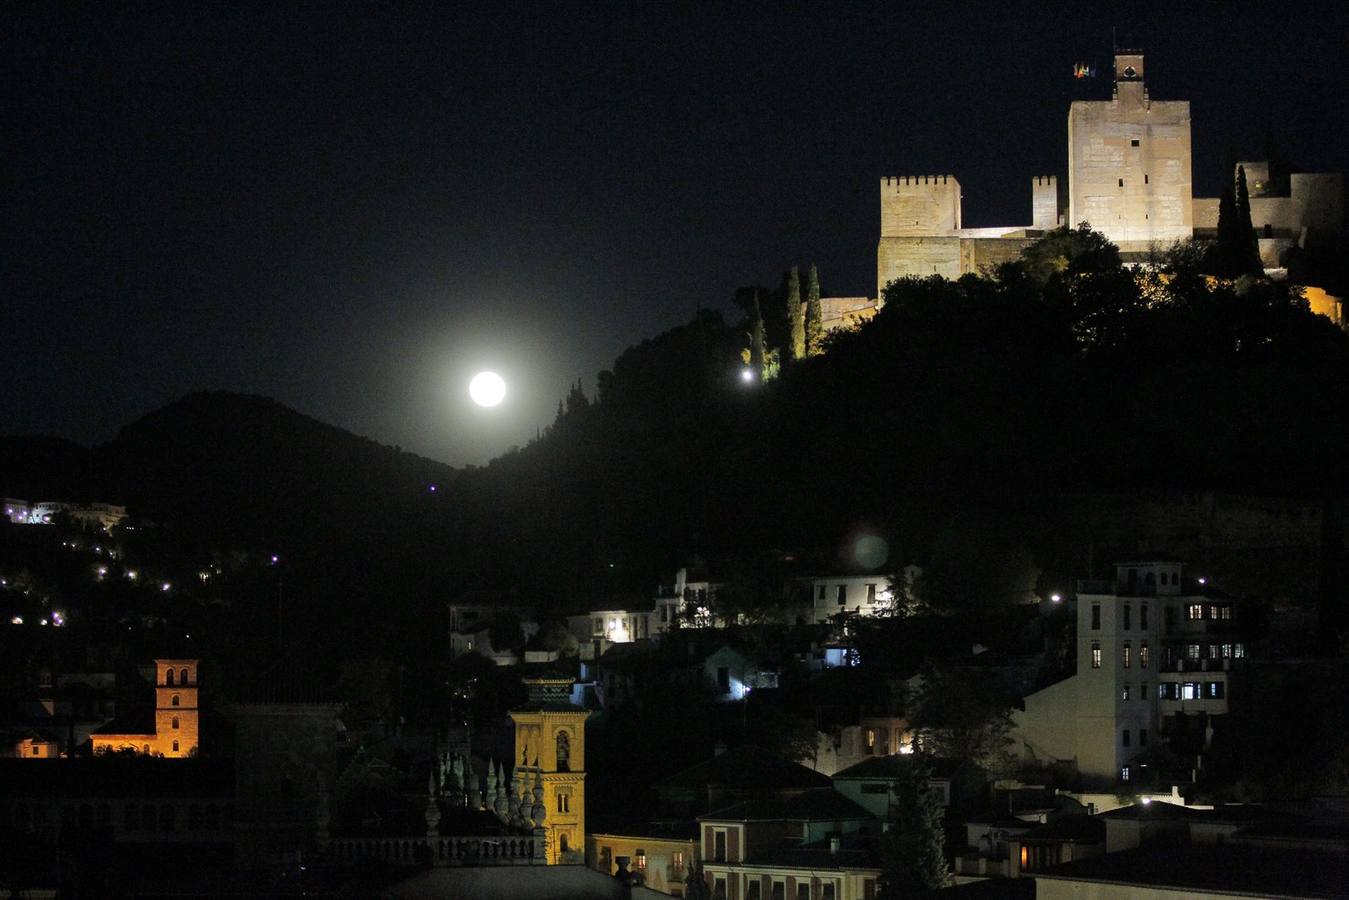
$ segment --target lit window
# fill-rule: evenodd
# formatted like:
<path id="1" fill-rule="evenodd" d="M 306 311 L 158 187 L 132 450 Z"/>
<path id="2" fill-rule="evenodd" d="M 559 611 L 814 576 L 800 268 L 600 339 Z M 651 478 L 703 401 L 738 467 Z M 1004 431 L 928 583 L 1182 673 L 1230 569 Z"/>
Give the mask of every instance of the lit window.
<path id="1" fill-rule="evenodd" d="M 1184 700 L 1197 700 L 1201 698 L 1200 684 L 1195 682 L 1187 682 L 1182 685 L 1182 691 L 1181 698 Z"/>
<path id="2" fill-rule="evenodd" d="M 1220 681 L 1215 681 L 1207 683 L 1207 697 L 1210 699 L 1223 699 L 1225 696 L 1225 683 Z"/>
<path id="3" fill-rule="evenodd" d="M 1131 667 L 1131 643 L 1125 640 L 1122 647 L 1122 661 L 1123 667 L 1127 669 Z"/>
<path id="4" fill-rule="evenodd" d="M 1228 620 L 1232 619 L 1232 608 L 1229 606 L 1225 606 L 1220 608 L 1221 615 L 1221 619 Z"/>
<path id="5" fill-rule="evenodd" d="M 1196 660 L 1200 659 L 1200 645 L 1197 643 L 1192 643 L 1187 645 L 1186 650 L 1186 657 L 1191 660 Z"/>
<path id="6" fill-rule="evenodd" d="M 1099 641 L 1093 641 L 1091 645 L 1091 668 L 1096 669 L 1101 668 L 1101 649 Z"/>
<path id="7" fill-rule="evenodd" d="M 1204 604 L 1190 604 L 1187 608 L 1187 618 L 1191 620 L 1202 620 L 1204 617 Z"/>
<path id="8" fill-rule="evenodd" d="M 1130 768 L 1127 766 L 1121 768 L 1121 782 L 1128 782 L 1130 779 Z"/>
<path id="9" fill-rule="evenodd" d="M 1141 641 L 1139 648 L 1139 663 L 1141 668 L 1145 669 L 1149 667 L 1150 655 L 1147 641 Z"/>
<path id="10" fill-rule="evenodd" d="M 646 870 L 647 866 L 647 856 L 645 850 L 641 848 L 638 848 L 635 853 L 637 870 Z"/>
<path id="11" fill-rule="evenodd" d="M 1123 683 L 1121 690 L 1121 700 L 1126 701 L 1130 699 L 1130 683 Z"/>
<path id="12" fill-rule="evenodd" d="M 1240 643 L 1234 644 L 1233 658 L 1244 658 L 1245 655 L 1244 650 L 1244 645 Z"/>

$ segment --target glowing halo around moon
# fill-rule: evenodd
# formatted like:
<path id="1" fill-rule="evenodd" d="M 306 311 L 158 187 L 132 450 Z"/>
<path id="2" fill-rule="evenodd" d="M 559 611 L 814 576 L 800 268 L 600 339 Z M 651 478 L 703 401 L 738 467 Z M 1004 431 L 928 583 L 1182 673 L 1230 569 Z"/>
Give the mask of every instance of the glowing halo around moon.
<path id="1" fill-rule="evenodd" d="M 484 371 L 474 375 L 469 384 L 469 394 L 474 403 L 483 407 L 494 407 L 498 405 L 504 400 L 506 393 L 506 384 L 500 375 L 491 371 Z"/>

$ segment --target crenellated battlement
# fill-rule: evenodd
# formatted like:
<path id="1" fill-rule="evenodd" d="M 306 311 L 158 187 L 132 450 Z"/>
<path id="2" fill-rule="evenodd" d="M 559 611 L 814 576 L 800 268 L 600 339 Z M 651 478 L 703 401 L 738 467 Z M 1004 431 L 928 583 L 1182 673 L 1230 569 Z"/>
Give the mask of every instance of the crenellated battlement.
<path id="1" fill-rule="evenodd" d="M 934 175 L 892 176 L 881 179 L 882 237 L 930 234 L 946 234 L 960 228 L 961 187 L 958 181 L 953 175 L 938 174 Z"/>
<path id="2" fill-rule="evenodd" d="M 1032 178 L 1032 227 L 1046 230 L 1055 228 L 1061 221 L 1057 175 L 1039 175 Z"/>
<path id="3" fill-rule="evenodd" d="M 957 181 L 953 175 L 941 175 L 889 176 L 881 179 L 882 187 L 894 187 L 894 188 L 945 185 L 958 185 Z"/>

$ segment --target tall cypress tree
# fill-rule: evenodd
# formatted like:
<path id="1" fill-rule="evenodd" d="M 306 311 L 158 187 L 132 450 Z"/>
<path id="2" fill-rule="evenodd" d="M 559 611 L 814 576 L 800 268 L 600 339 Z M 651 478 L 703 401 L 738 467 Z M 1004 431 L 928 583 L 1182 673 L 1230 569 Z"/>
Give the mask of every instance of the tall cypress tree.
<path id="1" fill-rule="evenodd" d="M 928 786 L 930 768 L 922 757 L 901 758 L 890 815 L 891 828 L 882 835 L 880 846 L 883 896 L 908 896 L 942 888 L 951 882 L 945 858 L 945 838 L 942 808 L 933 797 Z"/>
<path id="2" fill-rule="evenodd" d="M 786 311 L 788 326 L 787 356 L 790 363 L 804 358 L 806 351 L 806 339 L 805 320 L 800 297 L 800 283 L 798 267 L 792 266 L 788 278 L 786 297 Z"/>
<path id="3" fill-rule="evenodd" d="M 1235 196 L 1236 231 L 1234 235 L 1238 242 L 1235 246 L 1235 254 L 1237 274 L 1263 275 L 1263 265 L 1260 260 L 1258 239 L 1255 234 L 1252 222 L 1247 178 L 1243 166 L 1238 165 L 1237 170 Z"/>
<path id="4" fill-rule="evenodd" d="M 764 324 L 760 308 L 759 299 L 756 292 L 752 308 L 751 328 L 750 365 L 755 377 L 762 381 L 764 377 L 765 363 L 765 341 Z"/>
<path id="5" fill-rule="evenodd" d="M 823 352 L 823 339 L 824 335 L 818 273 L 816 266 L 812 263 L 808 275 L 805 325 L 804 323 L 805 352 L 807 356 L 816 356 Z"/>

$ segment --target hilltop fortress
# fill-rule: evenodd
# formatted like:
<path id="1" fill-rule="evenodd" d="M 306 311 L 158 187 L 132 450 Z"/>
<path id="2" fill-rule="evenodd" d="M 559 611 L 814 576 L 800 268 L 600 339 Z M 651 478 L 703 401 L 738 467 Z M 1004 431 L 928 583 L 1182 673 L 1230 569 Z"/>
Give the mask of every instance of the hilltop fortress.
<path id="1" fill-rule="evenodd" d="M 877 253 L 877 298 L 889 282 L 900 277 L 940 275 L 951 279 L 1017 258 L 1022 249 L 1056 226 L 1086 222 L 1119 246 L 1126 259 L 1140 257 L 1156 246 L 1217 231 L 1218 198 L 1193 198 L 1190 102 L 1151 99 L 1144 78 L 1144 54 L 1139 50 L 1115 50 L 1112 99 L 1072 102 L 1068 116 L 1068 184 L 1063 191 L 1055 175 L 1033 176 L 1028 224 L 981 228 L 962 227 L 961 186 L 953 174 L 885 177 L 880 181 L 881 229 Z M 1344 232 L 1344 186 L 1342 173 L 1293 173 L 1285 186 L 1271 182 L 1269 162 L 1243 162 L 1250 189 L 1252 221 L 1258 235 L 1265 268 L 1279 268 L 1287 248 L 1306 245 L 1309 232 Z"/>

